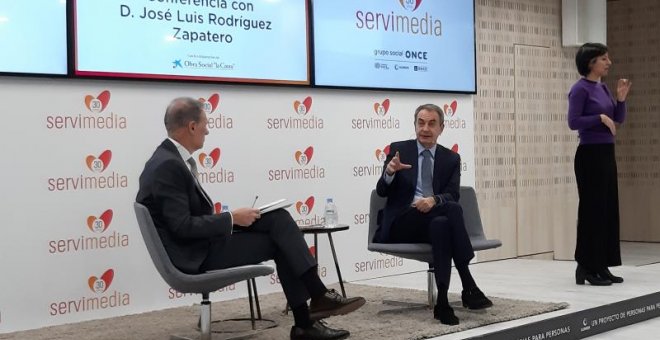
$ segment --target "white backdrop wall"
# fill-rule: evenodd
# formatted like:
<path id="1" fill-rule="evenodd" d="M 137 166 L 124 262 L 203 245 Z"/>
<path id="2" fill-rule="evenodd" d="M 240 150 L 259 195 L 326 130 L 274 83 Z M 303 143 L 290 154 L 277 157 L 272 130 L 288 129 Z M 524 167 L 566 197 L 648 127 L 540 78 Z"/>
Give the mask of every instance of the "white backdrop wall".
<path id="1" fill-rule="evenodd" d="M 228 209 L 250 205 L 257 194 L 260 205 L 282 197 L 297 203 L 288 210 L 300 224 L 322 223 L 325 197 L 335 198 L 341 222 L 352 227 L 334 236 L 343 278 L 351 281 L 423 269 L 426 265 L 367 251 L 368 199 L 382 169 L 383 153 L 391 141 L 414 138 L 413 111 L 419 104 L 431 102 L 446 108 L 446 128 L 439 142 L 462 155 L 462 185 L 474 185 L 473 96 L 431 93 L 335 90 L 300 88 L 49 79 L 0 77 L 0 111 L 4 125 L 0 142 L 3 146 L 1 186 L 3 195 L 0 236 L 0 333 L 142 312 L 196 303 L 200 297 L 176 293 L 162 281 L 148 257 L 131 208 L 138 188 L 138 177 L 146 160 L 165 137 L 162 113 L 171 99 L 187 95 L 207 102 L 210 132 L 203 149 L 197 153 L 203 185 L 221 208 Z M 326 237 L 319 236 L 320 273 L 327 284 L 338 281 Z M 245 283 L 238 283 L 212 295 L 213 300 L 224 300 L 247 295 Z M 260 293 L 280 291 L 277 275 L 257 279 Z"/>

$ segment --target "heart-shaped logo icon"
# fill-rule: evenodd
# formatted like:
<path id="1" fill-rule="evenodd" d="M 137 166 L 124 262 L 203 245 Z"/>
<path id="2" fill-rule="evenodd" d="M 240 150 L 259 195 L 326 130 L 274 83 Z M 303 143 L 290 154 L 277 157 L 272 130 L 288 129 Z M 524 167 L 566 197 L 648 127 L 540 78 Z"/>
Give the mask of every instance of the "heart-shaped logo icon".
<path id="1" fill-rule="evenodd" d="M 379 116 L 385 116 L 387 113 L 389 109 L 390 105 L 390 101 L 389 99 L 385 99 L 382 103 L 374 103 L 374 109 L 375 113 Z"/>
<path id="2" fill-rule="evenodd" d="M 451 152 L 452 151 L 456 153 L 460 152 L 459 151 L 459 147 L 458 144 L 454 144 L 451 148 Z"/>
<path id="3" fill-rule="evenodd" d="M 304 152 L 298 151 L 296 151 L 295 155 L 295 159 L 297 163 L 303 166 L 307 165 L 311 161 L 313 154 L 314 150 L 312 146 L 307 147 Z"/>
<path id="4" fill-rule="evenodd" d="M 206 114 L 210 114 L 214 112 L 217 108 L 220 100 L 220 97 L 219 93 L 214 93 L 207 99 L 201 98 L 197 99 L 202 103 L 203 107 L 204 110 Z"/>
<path id="5" fill-rule="evenodd" d="M 104 212 L 97 218 L 96 216 L 88 216 L 87 221 L 87 225 L 90 230 L 95 233 L 103 233 L 109 226 L 112 220 L 113 216 L 113 209 L 109 209 Z"/>
<path id="6" fill-rule="evenodd" d="M 221 149 L 219 148 L 214 148 L 208 155 L 205 153 L 200 153 L 198 158 L 200 163 L 204 168 L 209 169 L 210 169 L 216 166 L 216 165 L 219 161 L 221 153 Z"/>
<path id="7" fill-rule="evenodd" d="M 387 154 L 389 154 L 390 149 L 390 145 L 387 145 L 386 147 L 381 150 L 382 149 L 377 149 L 375 152 L 376 157 L 379 162 L 383 162 L 386 160 Z"/>
<path id="8" fill-rule="evenodd" d="M 306 115 L 311 109 L 312 103 L 312 99 L 309 95 L 301 102 L 297 100 L 293 102 L 294 110 L 295 112 L 300 115 Z"/>
<path id="9" fill-rule="evenodd" d="M 309 249 L 311 255 L 313 256 L 317 256 L 316 251 L 316 247 L 314 246 L 310 246 Z"/>
<path id="10" fill-rule="evenodd" d="M 219 214 L 223 212 L 223 208 L 221 202 L 216 202 L 214 205 L 214 212 L 215 214 Z"/>
<path id="11" fill-rule="evenodd" d="M 295 206 L 297 211 L 300 215 L 305 216 L 309 214 L 312 210 L 314 205 L 314 200 L 315 202 L 314 196 L 309 196 L 304 202 L 300 201 L 296 202 Z"/>
<path id="12" fill-rule="evenodd" d="M 105 292 L 110 286 L 113 280 L 114 276 L 114 269 L 109 269 L 103 273 L 100 278 L 93 276 L 89 277 L 88 282 L 89 288 L 94 292 L 99 294 Z"/>
<path id="13" fill-rule="evenodd" d="M 86 106 L 88 110 L 95 113 L 99 113 L 103 111 L 107 106 L 110 100 L 110 93 L 107 89 L 95 97 L 91 95 L 86 95 L 84 101 Z"/>
<path id="14" fill-rule="evenodd" d="M 112 152 L 109 150 L 105 150 L 97 157 L 89 154 L 86 158 L 86 164 L 89 169 L 94 172 L 99 173 L 104 171 L 109 165 L 112 158 Z"/>
<path id="15" fill-rule="evenodd" d="M 446 103 L 443 108 L 446 117 L 452 117 L 455 115 L 457 108 L 457 101 L 455 100 L 448 105 Z"/>
<path id="16" fill-rule="evenodd" d="M 399 0 L 399 1 L 404 8 L 411 11 L 415 11 L 420 5 L 422 1 L 423 0 Z"/>

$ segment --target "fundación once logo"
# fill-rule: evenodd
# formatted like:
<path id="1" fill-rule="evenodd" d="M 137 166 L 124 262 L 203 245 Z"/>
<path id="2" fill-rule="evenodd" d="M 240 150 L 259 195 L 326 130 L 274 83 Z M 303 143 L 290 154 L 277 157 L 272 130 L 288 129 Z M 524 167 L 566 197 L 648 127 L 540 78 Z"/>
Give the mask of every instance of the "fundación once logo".
<path id="1" fill-rule="evenodd" d="M 104 90 L 95 96 L 89 94 L 84 97 L 82 101 L 84 105 L 85 113 L 80 113 L 76 115 L 66 114 L 52 114 L 46 116 L 46 129 L 66 130 L 87 129 L 122 130 L 127 128 L 127 119 L 124 115 L 119 115 L 113 112 L 107 114 L 106 110 L 110 104 L 111 92 L 108 90 Z"/>
<path id="2" fill-rule="evenodd" d="M 466 129 L 466 121 L 457 115 L 458 105 L 457 101 L 453 100 L 450 104 L 444 104 L 442 108 L 444 112 L 445 118 L 444 124 L 446 128 L 453 129 Z"/>
<path id="3" fill-rule="evenodd" d="M 422 1 L 423 0 L 399 0 L 399 1 L 403 8 L 410 11 L 415 11 L 420 5 Z"/>
<path id="4" fill-rule="evenodd" d="M 81 174 L 79 176 L 61 177 L 49 177 L 47 180 L 47 191 L 67 191 L 90 190 L 127 188 L 128 184 L 128 177 L 115 171 L 107 172 L 113 156 L 112 151 L 108 149 L 97 155 L 86 155 L 85 160 L 86 168 L 92 173 L 91 175 Z"/>
<path id="5" fill-rule="evenodd" d="M 112 209 L 107 209 L 98 216 L 92 215 L 88 216 L 85 224 L 91 235 L 84 235 L 74 238 L 50 240 L 48 243 L 48 252 L 51 254 L 56 254 L 73 253 L 83 251 L 88 251 L 102 249 L 124 248 L 129 246 L 129 236 L 118 232 L 116 230 L 108 231 L 112 222 L 114 213 Z"/>
<path id="6" fill-rule="evenodd" d="M 207 98 L 200 97 L 198 100 L 202 103 L 204 111 L 207 115 L 208 121 L 207 125 L 210 130 L 215 129 L 232 129 L 234 124 L 232 118 L 220 112 L 214 114 L 219 107 L 220 101 L 220 93 L 214 93 Z"/>
<path id="7" fill-rule="evenodd" d="M 371 164 L 364 165 L 357 165 L 352 168 L 352 173 L 353 177 L 368 177 L 379 176 L 382 174 L 384 163 L 388 154 L 390 150 L 390 144 L 381 149 L 377 148 L 374 153 L 375 159 L 375 164 L 374 162 L 374 158 L 369 157 L 372 159 Z"/>
<path id="8" fill-rule="evenodd" d="M 235 180 L 235 174 L 232 170 L 221 167 L 215 168 L 220 164 L 221 149 L 217 147 L 208 152 L 201 152 L 198 157 L 198 161 L 203 171 L 200 171 L 199 176 L 199 181 L 203 183 L 217 184 L 226 183 L 233 183 Z"/>
<path id="9" fill-rule="evenodd" d="M 312 179 L 321 179 L 325 178 L 325 168 L 317 165 L 310 165 L 314 154 L 314 146 L 309 146 L 303 150 L 298 150 L 294 152 L 294 161 L 300 167 L 285 169 L 269 169 L 267 173 L 267 177 L 269 181 L 282 181 L 289 180 Z"/>
<path id="10" fill-rule="evenodd" d="M 323 129 L 324 125 L 323 119 L 318 117 L 311 112 L 312 104 L 313 100 L 311 96 L 308 96 L 301 101 L 299 100 L 293 100 L 293 109 L 295 116 L 284 118 L 277 118 L 269 117 L 266 121 L 266 127 L 270 130 L 316 130 Z"/>
<path id="11" fill-rule="evenodd" d="M 373 110 L 375 114 L 375 118 L 371 113 L 369 118 L 355 118 L 351 120 L 351 128 L 355 130 L 374 130 L 395 129 L 399 129 L 400 125 L 400 121 L 389 113 L 390 105 L 390 99 L 387 98 L 380 102 L 373 103 Z"/>
<path id="12" fill-rule="evenodd" d="M 87 278 L 87 283 L 88 289 L 95 295 L 91 296 L 83 296 L 75 300 L 58 301 L 50 303 L 49 314 L 53 316 L 63 315 L 76 313 L 89 312 L 126 306 L 130 305 L 130 294 L 118 291 L 114 289 L 110 289 L 115 278 L 115 270 L 111 268 L 103 272 L 100 277 L 93 275 Z"/>

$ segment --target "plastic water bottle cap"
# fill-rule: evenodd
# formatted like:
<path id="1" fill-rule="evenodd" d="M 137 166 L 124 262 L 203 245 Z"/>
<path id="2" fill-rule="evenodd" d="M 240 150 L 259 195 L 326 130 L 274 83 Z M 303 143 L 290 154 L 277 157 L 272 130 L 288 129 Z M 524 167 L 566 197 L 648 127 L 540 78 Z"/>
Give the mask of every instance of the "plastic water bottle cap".
<path id="1" fill-rule="evenodd" d="M 333 201 L 333 199 L 331 198 L 327 198 L 326 201 L 328 203 L 332 203 Z"/>

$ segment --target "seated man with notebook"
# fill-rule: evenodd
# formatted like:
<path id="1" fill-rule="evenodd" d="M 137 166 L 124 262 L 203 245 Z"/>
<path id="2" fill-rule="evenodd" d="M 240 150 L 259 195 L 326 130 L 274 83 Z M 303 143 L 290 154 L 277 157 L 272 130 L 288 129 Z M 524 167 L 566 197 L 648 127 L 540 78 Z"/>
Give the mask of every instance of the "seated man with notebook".
<path id="1" fill-rule="evenodd" d="M 177 98 L 170 103 L 164 117 L 168 138 L 164 140 L 147 162 L 139 180 L 139 190 L 136 200 L 148 208 L 164 246 L 174 265 L 182 271 L 191 274 L 255 263 L 274 259 L 285 296 L 293 312 L 295 323 L 291 330 L 291 339 L 343 339 L 349 336 L 349 331 L 330 328 L 317 320 L 331 316 L 349 313 L 361 307 L 365 302 L 363 297 L 344 298 L 334 290 L 328 290 L 318 277 L 316 264 L 296 223 L 286 210 L 278 209 L 261 215 L 259 209 L 245 207 L 214 215 L 212 202 L 197 180 L 197 166 L 191 154 L 202 148 L 207 134 L 207 118 L 200 102 L 192 98 Z M 307 301 L 312 298 L 308 308 Z"/>

